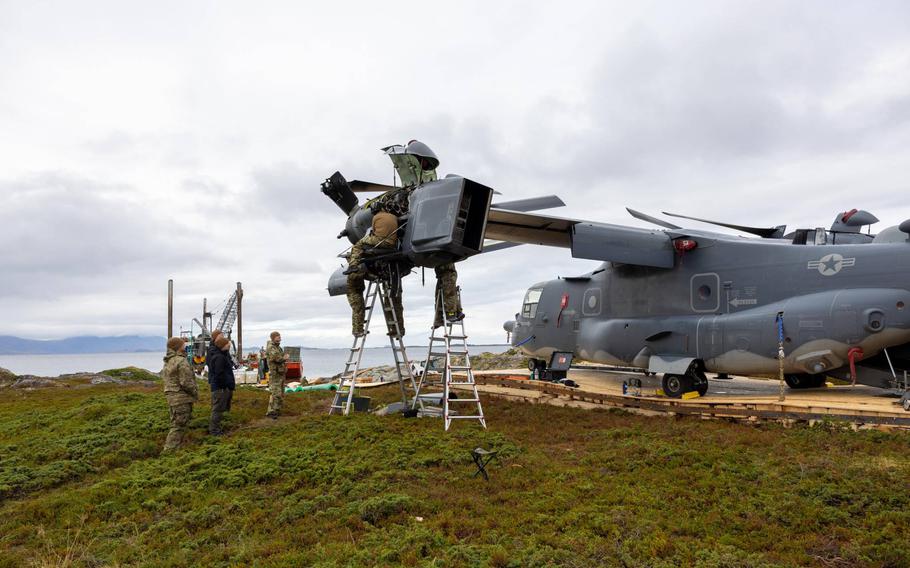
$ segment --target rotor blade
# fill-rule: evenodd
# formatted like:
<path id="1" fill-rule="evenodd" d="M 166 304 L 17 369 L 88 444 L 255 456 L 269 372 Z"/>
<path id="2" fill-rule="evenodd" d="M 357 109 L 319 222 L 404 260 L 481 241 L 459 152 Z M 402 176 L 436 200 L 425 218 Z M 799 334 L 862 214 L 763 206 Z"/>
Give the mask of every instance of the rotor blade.
<path id="1" fill-rule="evenodd" d="M 683 229 L 681 227 L 646 214 L 626 207 L 627 211 L 635 218 L 660 226 L 670 229 Z"/>
<path id="2" fill-rule="evenodd" d="M 765 238 L 781 238 L 785 232 L 786 225 L 782 225 L 770 228 L 744 226 L 735 224 L 714 221 L 678 214 L 666 212 L 661 212 L 666 215 L 711 224 L 728 228 L 756 235 Z"/>
<path id="3" fill-rule="evenodd" d="M 351 190 L 356 193 L 359 192 L 384 192 L 397 188 L 394 186 L 359 180 L 353 180 L 349 182 Z"/>
<path id="4" fill-rule="evenodd" d="M 565 206 L 565 204 L 557 195 L 551 195 L 492 204 L 491 208 L 515 211 L 526 212 Z"/>
<path id="5" fill-rule="evenodd" d="M 486 253 L 493 252 L 514 247 L 519 246 L 524 243 L 506 242 L 496 242 L 488 245 L 484 244 L 481 254 Z"/>

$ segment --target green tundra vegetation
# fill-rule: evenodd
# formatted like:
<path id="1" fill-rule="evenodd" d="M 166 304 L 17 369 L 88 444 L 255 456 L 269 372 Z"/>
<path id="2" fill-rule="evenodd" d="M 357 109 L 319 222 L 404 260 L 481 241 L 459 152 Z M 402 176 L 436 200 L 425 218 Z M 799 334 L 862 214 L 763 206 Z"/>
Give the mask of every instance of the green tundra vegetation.
<path id="1" fill-rule="evenodd" d="M 284 417 L 276 422 L 263 419 L 268 393 L 239 388 L 223 439 L 204 435 L 209 404 L 197 404 L 187 446 L 172 455 L 158 456 L 167 428 L 167 408 L 158 388 L 139 382 L 32 390 L 0 389 L 0 566 L 724 566 L 909 566 L 910 554 L 910 433 L 853 430 L 834 424 L 795 428 L 644 416 L 484 399 L 490 429 L 460 422 L 444 434 L 440 420 L 368 415 L 326 416 L 330 392 L 289 393 Z M 479 446 L 500 452 L 489 467 L 489 482 L 476 475 L 469 451 Z M 395 399 L 395 386 L 373 393 L 374 402 Z"/>

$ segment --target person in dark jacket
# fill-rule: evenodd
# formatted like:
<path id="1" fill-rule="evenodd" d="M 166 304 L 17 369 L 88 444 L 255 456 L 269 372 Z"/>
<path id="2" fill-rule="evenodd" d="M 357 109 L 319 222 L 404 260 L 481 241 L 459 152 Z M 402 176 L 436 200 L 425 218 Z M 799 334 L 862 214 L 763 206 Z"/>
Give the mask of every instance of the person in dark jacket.
<path id="1" fill-rule="evenodd" d="M 219 337 L 223 336 L 223 332 L 217 329 L 212 332 L 210 340 L 209 346 L 206 353 L 206 362 L 209 367 L 209 371 L 211 374 L 211 366 L 209 363 L 214 354 L 216 357 L 219 350 L 215 343 Z"/>
<path id="2" fill-rule="evenodd" d="M 212 398 L 212 409 L 209 428 L 209 434 L 219 436 L 223 434 L 221 423 L 223 414 L 229 411 L 235 385 L 235 379 L 233 373 L 233 365 L 228 352 L 230 341 L 222 335 L 215 340 L 216 351 L 209 353 L 209 381 Z"/>

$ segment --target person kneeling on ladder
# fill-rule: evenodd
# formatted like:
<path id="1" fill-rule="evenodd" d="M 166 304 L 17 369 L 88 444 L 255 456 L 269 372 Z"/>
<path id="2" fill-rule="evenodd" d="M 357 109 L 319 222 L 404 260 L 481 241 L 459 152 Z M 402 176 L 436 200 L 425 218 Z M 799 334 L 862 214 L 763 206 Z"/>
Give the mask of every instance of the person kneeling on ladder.
<path id="1" fill-rule="evenodd" d="M 352 335 L 361 337 L 364 333 L 365 306 L 364 298 L 366 270 L 362 262 L 362 258 L 365 251 L 379 249 L 393 249 L 397 247 L 398 239 L 397 235 L 398 225 L 397 216 L 381 210 L 373 216 L 371 233 L 365 236 L 352 246 L 349 261 L 349 267 L 346 272 L 347 276 L 347 297 L 352 310 Z M 392 294 L 392 300 L 397 316 L 401 335 L 404 335 L 403 317 L 399 290 L 399 294 Z"/>

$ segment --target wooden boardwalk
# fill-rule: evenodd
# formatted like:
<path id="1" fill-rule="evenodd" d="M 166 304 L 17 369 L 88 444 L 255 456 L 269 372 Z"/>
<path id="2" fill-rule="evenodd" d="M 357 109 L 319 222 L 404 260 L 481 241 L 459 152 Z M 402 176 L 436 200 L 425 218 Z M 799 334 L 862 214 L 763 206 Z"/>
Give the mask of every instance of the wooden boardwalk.
<path id="1" fill-rule="evenodd" d="M 784 402 L 778 402 L 779 385 L 777 381 L 760 379 L 740 378 L 728 380 L 711 379 L 708 396 L 683 400 L 654 395 L 659 380 L 638 374 L 573 369 L 568 376 L 581 386 L 577 389 L 547 382 L 527 380 L 527 371 L 480 371 L 475 374 L 480 391 L 488 395 L 522 399 L 529 402 L 570 405 L 590 408 L 611 407 L 649 414 L 689 415 L 710 418 L 749 421 L 812 422 L 826 420 L 844 421 L 859 426 L 894 428 L 910 428 L 910 413 L 902 409 L 897 398 L 887 396 L 884 390 L 861 386 L 841 386 L 797 391 L 786 389 Z M 631 377 L 642 379 L 644 386 L 640 397 L 622 395 L 622 381 Z"/>

